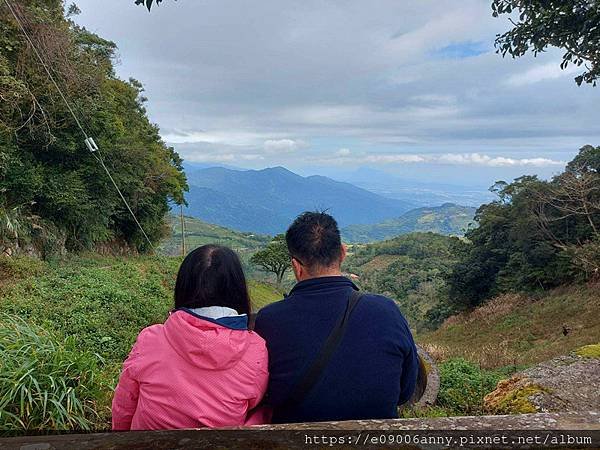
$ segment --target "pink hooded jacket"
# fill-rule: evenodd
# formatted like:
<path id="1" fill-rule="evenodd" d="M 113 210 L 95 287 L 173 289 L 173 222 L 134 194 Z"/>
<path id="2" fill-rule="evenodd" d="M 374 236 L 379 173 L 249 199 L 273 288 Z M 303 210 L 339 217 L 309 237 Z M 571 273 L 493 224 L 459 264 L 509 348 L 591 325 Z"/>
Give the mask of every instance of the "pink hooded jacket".
<path id="1" fill-rule="evenodd" d="M 112 430 L 141 430 L 236 426 L 256 423 L 262 419 L 253 417 L 249 423 L 247 419 L 248 412 L 260 402 L 266 390 L 268 379 L 268 356 L 264 340 L 252 331 L 233 329 L 182 310 L 173 313 L 164 324 L 150 326 L 142 331 L 124 365 L 112 404 Z"/>

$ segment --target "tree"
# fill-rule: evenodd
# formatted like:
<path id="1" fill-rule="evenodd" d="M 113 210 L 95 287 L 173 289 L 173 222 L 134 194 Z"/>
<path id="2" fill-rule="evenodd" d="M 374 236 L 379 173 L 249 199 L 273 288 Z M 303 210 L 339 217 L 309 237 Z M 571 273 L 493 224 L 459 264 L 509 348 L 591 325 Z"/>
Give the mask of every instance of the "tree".
<path id="1" fill-rule="evenodd" d="M 476 306 L 495 295 L 506 292 L 554 288 L 564 284 L 597 278 L 600 272 L 600 147 L 585 146 L 567 166 L 566 170 L 548 182 L 533 176 L 520 177 L 512 183 L 499 182 L 491 189 L 500 196 L 497 201 L 482 206 L 475 217 L 480 227 L 470 231 L 465 235 L 472 245 L 459 259 L 448 279 L 452 304 L 464 307 Z"/>
<path id="2" fill-rule="evenodd" d="M 285 273 L 291 266 L 291 261 L 284 235 L 277 235 L 267 246 L 266 248 L 258 252 L 252 256 L 250 262 L 261 267 L 265 271 L 272 273 L 276 275 L 276 282 L 278 286 L 281 286 Z"/>
<path id="3" fill-rule="evenodd" d="M 135 4 L 138 5 L 145 5 L 147 8 L 149 12 L 154 2 L 154 0 L 135 0 Z M 157 5 L 163 1 L 161 0 L 155 0 Z"/>
<path id="4" fill-rule="evenodd" d="M 495 41 L 496 51 L 504 56 L 520 57 L 531 51 L 536 55 L 551 46 L 565 50 L 560 68 L 565 69 L 570 63 L 579 66 L 585 65 L 585 71 L 574 79 L 580 86 L 583 82 L 595 84 L 600 76 L 600 2 L 593 0 L 492 0 L 493 17 L 518 12 L 518 18 L 508 17 L 514 27 L 503 34 L 498 34 Z"/>
<path id="5" fill-rule="evenodd" d="M 31 245 L 44 256 L 55 250 L 79 251 L 106 244 L 143 251 L 149 246 L 100 164 L 85 147 L 82 133 L 57 89 L 51 81 L 19 26 L 21 22 L 80 121 L 99 146 L 105 163 L 151 241 L 157 242 L 165 233 L 165 216 L 169 210 L 169 202 L 184 203 L 183 192 L 187 187 L 180 156 L 162 141 L 158 128 L 147 119 L 142 85 L 135 80 L 123 81 L 116 76 L 113 64 L 116 45 L 78 26 L 66 17 L 62 0 L 23 0 L 11 3 L 19 22 L 4 3 L 0 2 L 0 246 L 12 250 Z"/>

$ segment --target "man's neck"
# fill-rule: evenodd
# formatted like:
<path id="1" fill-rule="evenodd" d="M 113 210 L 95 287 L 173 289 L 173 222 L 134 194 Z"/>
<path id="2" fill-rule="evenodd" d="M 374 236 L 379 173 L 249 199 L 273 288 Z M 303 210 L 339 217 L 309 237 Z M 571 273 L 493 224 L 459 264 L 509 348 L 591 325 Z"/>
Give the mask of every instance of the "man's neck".
<path id="1" fill-rule="evenodd" d="M 304 281 L 312 279 L 315 279 L 327 277 L 342 276 L 341 270 L 339 269 L 334 269 L 330 270 L 322 271 L 316 274 L 307 275 L 298 280 L 298 282 Z"/>

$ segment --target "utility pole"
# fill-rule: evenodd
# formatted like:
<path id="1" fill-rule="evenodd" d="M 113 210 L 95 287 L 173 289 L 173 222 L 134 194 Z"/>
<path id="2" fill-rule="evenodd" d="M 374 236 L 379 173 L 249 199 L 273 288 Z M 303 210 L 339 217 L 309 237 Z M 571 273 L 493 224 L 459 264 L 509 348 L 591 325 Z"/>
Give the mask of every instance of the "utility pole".
<path id="1" fill-rule="evenodd" d="M 180 207 L 180 215 L 181 225 L 182 245 L 182 256 L 184 257 L 186 256 L 186 252 L 185 231 L 185 223 L 183 211 L 183 204 L 181 204 Z"/>

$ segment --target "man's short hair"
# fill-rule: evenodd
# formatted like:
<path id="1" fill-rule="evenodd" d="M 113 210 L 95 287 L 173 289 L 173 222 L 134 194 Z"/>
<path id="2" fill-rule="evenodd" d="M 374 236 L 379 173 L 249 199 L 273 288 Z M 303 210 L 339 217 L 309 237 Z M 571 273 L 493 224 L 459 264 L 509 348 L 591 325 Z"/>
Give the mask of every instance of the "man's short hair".
<path id="1" fill-rule="evenodd" d="M 286 232 L 286 241 L 290 255 L 296 259 L 299 263 L 309 268 L 326 267 L 330 267 L 341 257 L 342 247 L 340 232 L 336 220 L 330 215 L 323 212 L 305 212 L 298 216 Z"/>

